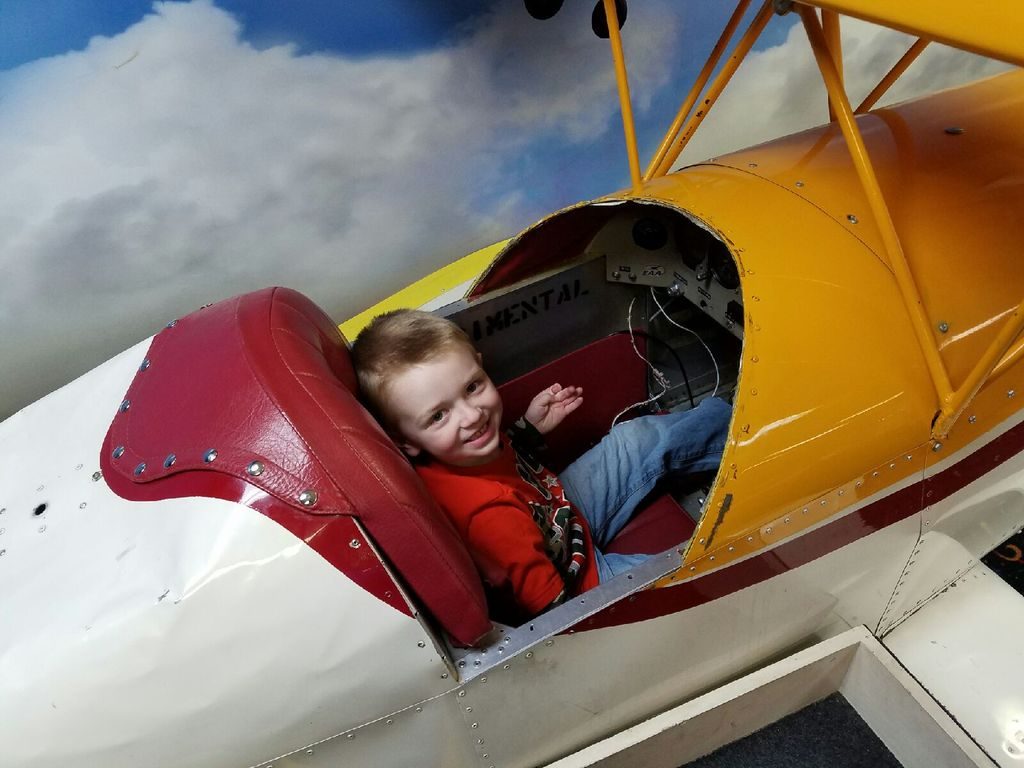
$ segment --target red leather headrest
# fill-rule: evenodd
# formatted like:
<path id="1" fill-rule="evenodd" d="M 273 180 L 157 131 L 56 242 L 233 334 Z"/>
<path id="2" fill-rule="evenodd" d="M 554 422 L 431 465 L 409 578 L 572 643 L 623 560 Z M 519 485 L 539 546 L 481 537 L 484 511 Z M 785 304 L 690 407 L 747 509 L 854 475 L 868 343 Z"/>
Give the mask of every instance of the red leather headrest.
<path id="1" fill-rule="evenodd" d="M 358 518 L 414 594 L 457 643 L 470 644 L 490 630 L 485 598 L 477 572 L 456 531 L 426 492 L 410 464 L 355 397 L 356 381 L 344 339 L 328 316 L 307 298 L 288 288 L 271 288 L 222 301 L 173 323 L 157 335 L 108 432 L 102 458 L 105 472 L 115 472 L 135 486 L 148 485 L 145 498 L 152 499 L 162 480 L 175 477 L 178 497 L 182 480 L 204 473 L 224 473 L 259 487 L 294 509 L 308 515 L 348 515 Z"/>

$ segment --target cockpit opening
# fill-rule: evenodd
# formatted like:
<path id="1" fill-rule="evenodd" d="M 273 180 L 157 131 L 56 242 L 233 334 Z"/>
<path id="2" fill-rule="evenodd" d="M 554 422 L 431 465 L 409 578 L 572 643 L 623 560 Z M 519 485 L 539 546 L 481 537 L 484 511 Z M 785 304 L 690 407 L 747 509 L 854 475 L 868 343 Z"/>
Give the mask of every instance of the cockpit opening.
<path id="1" fill-rule="evenodd" d="M 507 421 L 518 417 L 536 392 L 553 383 L 585 386 L 585 405 L 550 436 L 544 463 L 556 473 L 600 440 L 615 423 L 649 413 L 687 411 L 713 396 L 731 402 L 738 383 L 744 322 L 744 303 L 738 266 L 728 246 L 708 229 L 678 211 L 646 204 L 627 203 L 576 209 L 563 214 L 571 221 L 548 220 L 511 244 L 469 298 L 436 310 L 463 327 L 482 353 L 486 368 L 501 390 Z M 611 551 L 627 553 L 672 553 L 662 564 L 662 573 L 677 566 L 698 521 L 717 471 L 658 488 L 613 543 Z M 569 623 L 580 608 L 569 605 L 554 609 Z M 548 267 L 540 256 L 546 250 L 555 267 Z"/>
<path id="2" fill-rule="evenodd" d="M 639 397 L 624 414 L 612 413 L 624 418 L 641 413 L 691 408 L 708 395 L 731 399 L 738 380 L 744 322 L 744 304 L 739 270 L 728 245 L 707 229 L 681 212 L 650 204 L 626 203 L 578 208 L 563 214 L 569 223 L 554 217 L 512 243 L 468 298 L 437 310 L 463 327 L 481 351 L 496 382 L 503 385 L 560 360 L 567 376 L 572 373 L 569 361 L 578 351 L 609 337 L 622 334 L 625 340 L 604 342 L 609 348 L 625 345 L 629 366 L 614 357 L 603 377 L 594 378 L 589 367 L 580 371 L 592 386 L 621 390 L 623 397 Z M 537 256 L 546 250 L 551 269 Z M 621 381 L 631 375 L 643 383 Z"/>

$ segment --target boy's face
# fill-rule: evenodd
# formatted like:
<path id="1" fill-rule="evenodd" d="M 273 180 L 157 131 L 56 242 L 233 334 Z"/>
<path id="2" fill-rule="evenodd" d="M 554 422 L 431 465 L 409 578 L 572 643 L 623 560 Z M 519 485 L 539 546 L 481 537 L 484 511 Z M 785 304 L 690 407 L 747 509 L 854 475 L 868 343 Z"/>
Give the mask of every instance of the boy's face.
<path id="1" fill-rule="evenodd" d="M 387 392 L 387 402 L 392 421 L 398 430 L 401 449 L 411 456 L 427 453 L 439 461 L 453 466 L 475 466 L 496 459 L 500 453 L 502 405 L 499 393 L 482 368 L 480 355 L 465 349 L 457 349 L 443 352 L 428 362 L 406 369 L 391 380 Z"/>

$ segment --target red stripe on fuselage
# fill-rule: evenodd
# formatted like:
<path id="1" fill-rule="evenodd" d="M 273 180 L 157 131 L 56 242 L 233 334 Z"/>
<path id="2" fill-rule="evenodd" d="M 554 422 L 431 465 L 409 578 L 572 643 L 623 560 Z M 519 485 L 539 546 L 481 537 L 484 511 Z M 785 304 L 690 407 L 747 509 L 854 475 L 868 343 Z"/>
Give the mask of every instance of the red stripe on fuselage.
<path id="1" fill-rule="evenodd" d="M 1024 450 L 1024 422 L 1022 422 L 948 468 L 924 480 L 924 504 L 929 506 L 943 500 L 986 474 Z"/>
<path id="2" fill-rule="evenodd" d="M 806 564 L 919 512 L 923 507 L 945 499 L 1024 450 L 1024 424 L 1022 422 L 936 475 L 917 482 L 822 526 L 754 556 L 674 586 L 642 591 L 605 609 L 571 628 L 575 632 L 620 625 L 659 617 L 686 610 L 728 595 Z"/>

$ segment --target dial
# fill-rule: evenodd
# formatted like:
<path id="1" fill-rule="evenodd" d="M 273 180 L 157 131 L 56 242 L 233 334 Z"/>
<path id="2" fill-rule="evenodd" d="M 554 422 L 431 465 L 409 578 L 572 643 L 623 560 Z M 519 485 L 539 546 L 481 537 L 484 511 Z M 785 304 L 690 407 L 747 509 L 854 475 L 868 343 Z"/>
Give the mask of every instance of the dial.
<path id="1" fill-rule="evenodd" d="M 668 233 L 663 223 L 657 219 L 651 218 L 643 218 L 636 221 L 632 229 L 632 237 L 634 244 L 648 251 L 660 250 L 668 242 Z"/>
<path id="2" fill-rule="evenodd" d="M 684 264 L 694 270 L 706 260 L 710 239 L 710 235 L 689 221 L 684 220 L 678 222 L 675 228 L 676 244 Z"/>
<path id="3" fill-rule="evenodd" d="M 721 286 L 729 290 L 736 290 L 740 285 L 740 280 L 738 270 L 728 249 L 724 244 L 716 240 L 711 246 L 709 256 L 709 263 L 712 273 Z"/>

